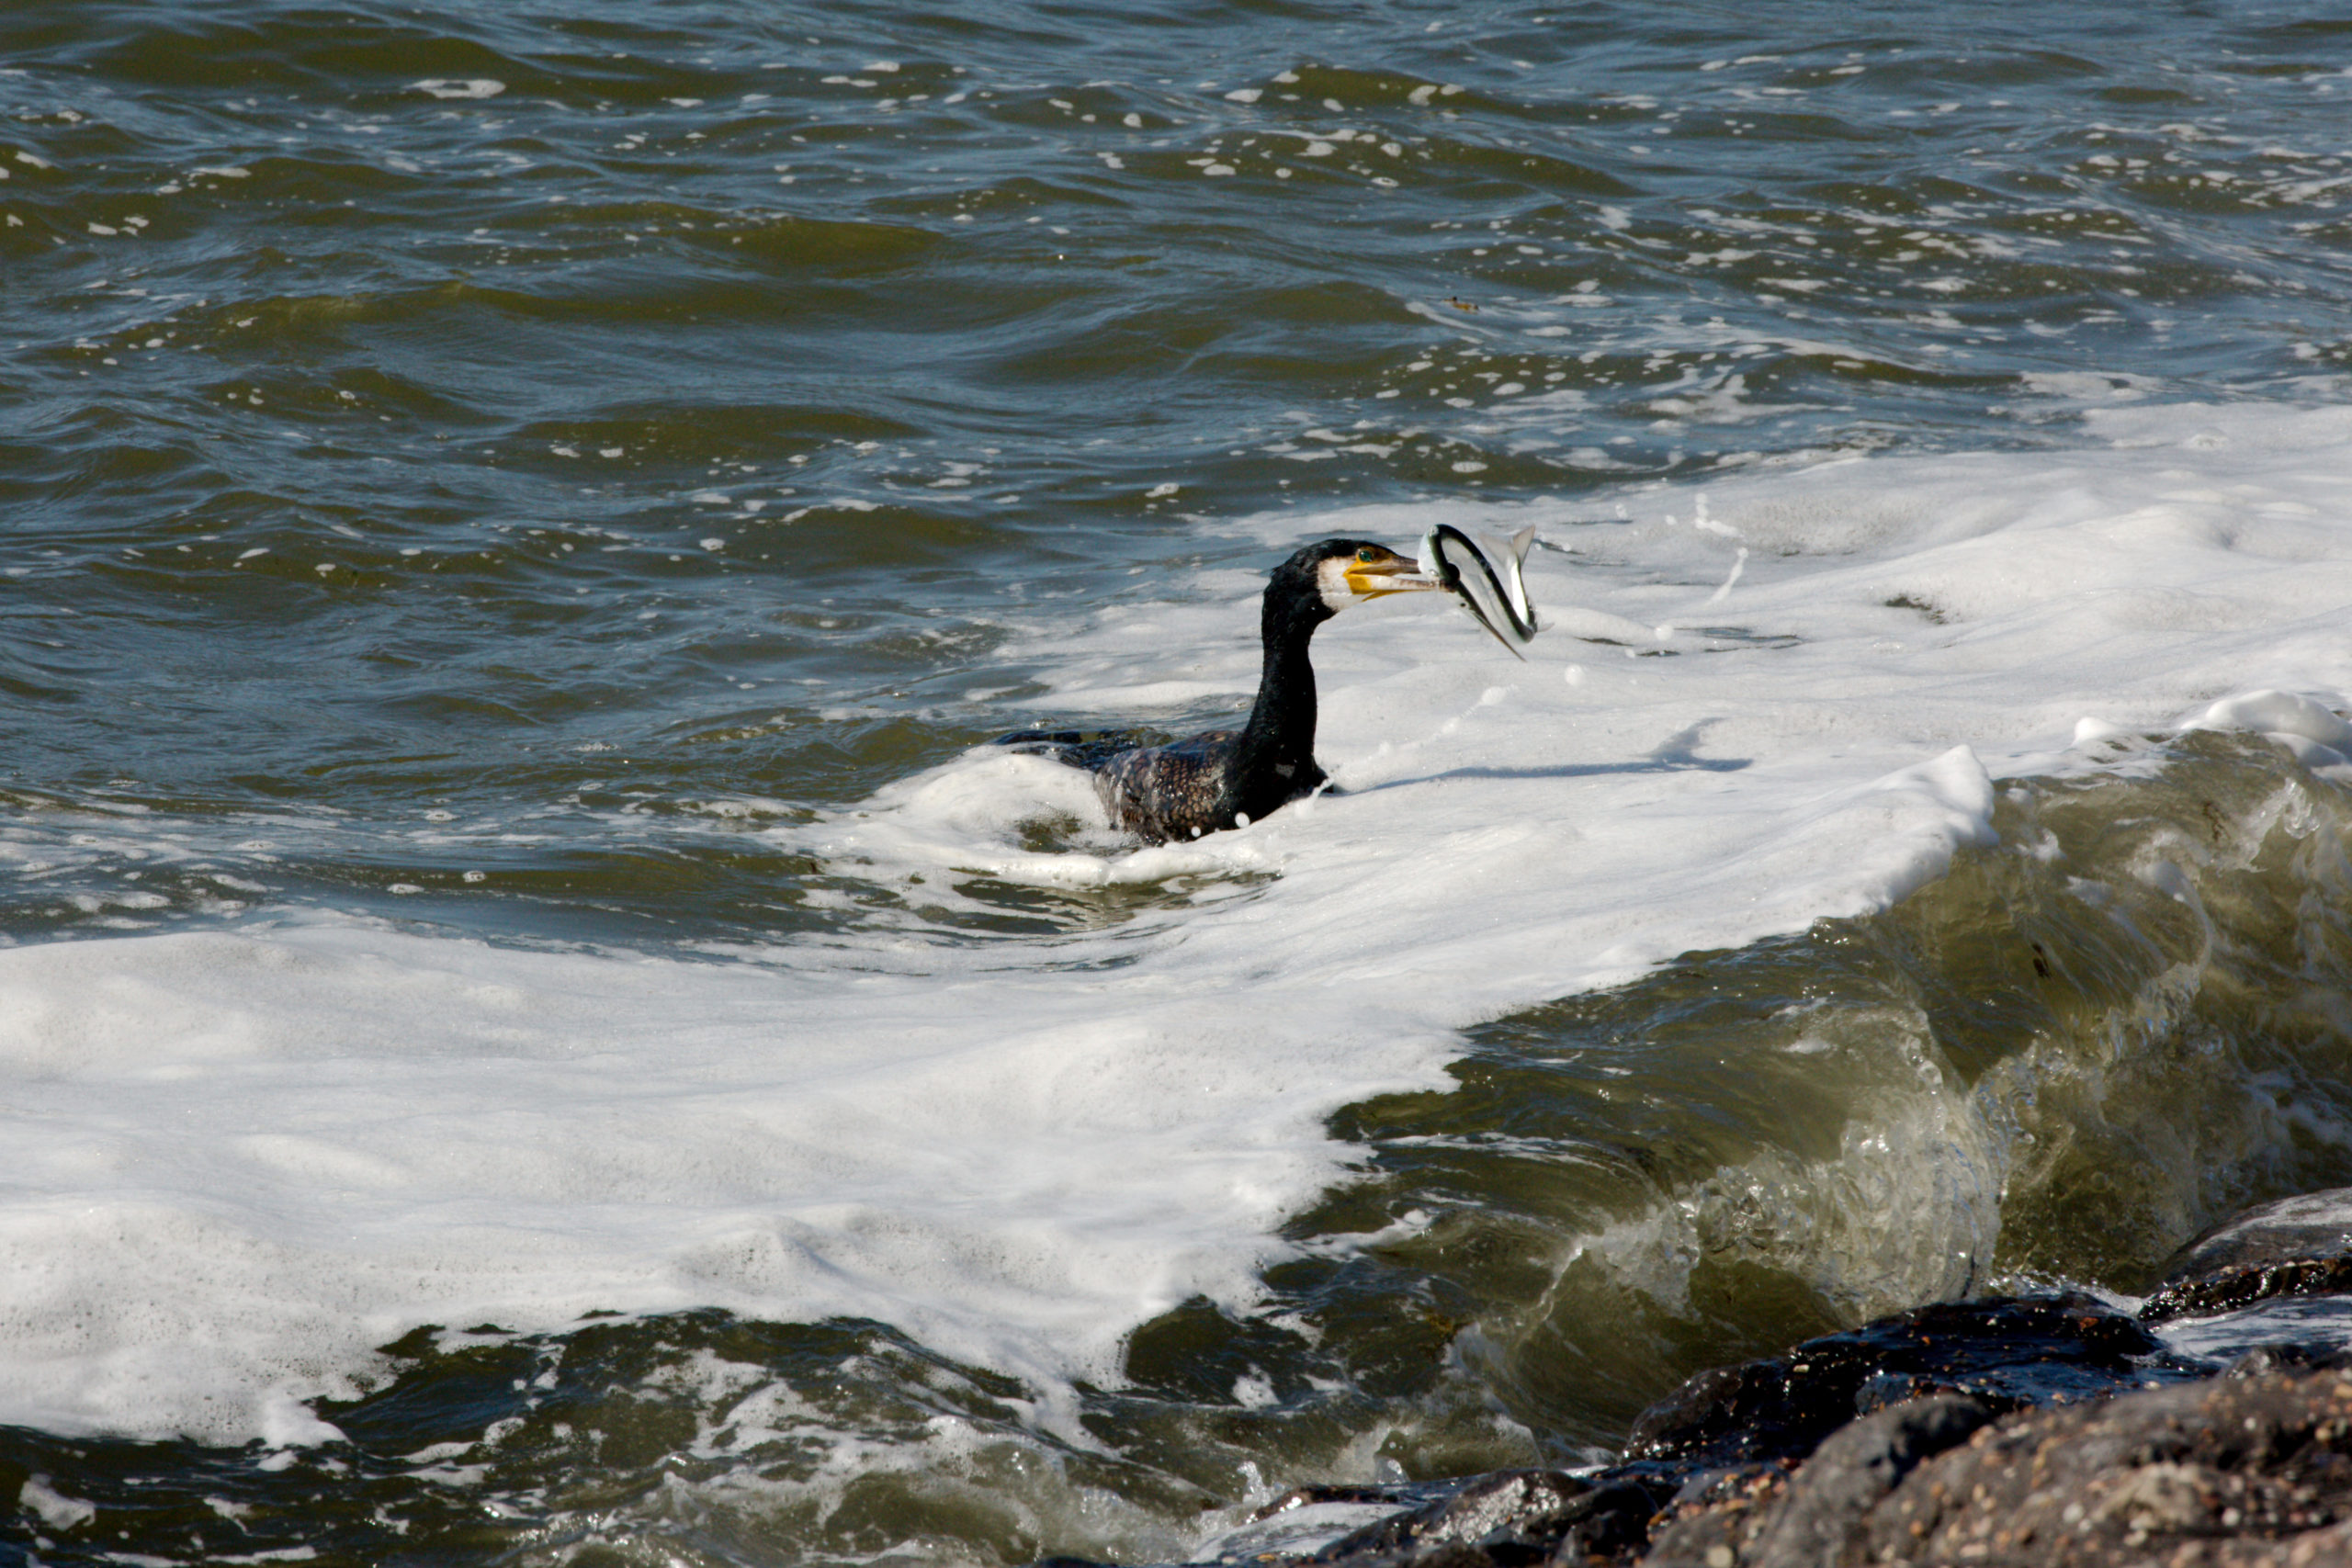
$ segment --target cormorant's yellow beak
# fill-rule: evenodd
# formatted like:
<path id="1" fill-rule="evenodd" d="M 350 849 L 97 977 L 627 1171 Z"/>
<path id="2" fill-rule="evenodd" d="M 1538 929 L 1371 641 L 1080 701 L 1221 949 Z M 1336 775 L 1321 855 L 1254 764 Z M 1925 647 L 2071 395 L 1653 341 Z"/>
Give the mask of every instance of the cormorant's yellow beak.
<path id="1" fill-rule="evenodd" d="M 1351 593 L 1367 598 L 1399 592 L 1439 589 L 1442 585 L 1438 580 L 1423 573 L 1419 563 L 1379 546 L 1360 547 L 1344 569 L 1343 575 Z"/>

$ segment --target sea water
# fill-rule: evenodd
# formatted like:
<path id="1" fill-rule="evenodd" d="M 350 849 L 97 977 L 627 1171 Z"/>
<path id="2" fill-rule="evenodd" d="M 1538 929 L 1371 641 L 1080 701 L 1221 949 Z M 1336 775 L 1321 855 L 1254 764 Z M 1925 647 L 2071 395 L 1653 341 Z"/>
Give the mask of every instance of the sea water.
<path id="1" fill-rule="evenodd" d="M 2352 1179 L 2352 641 L 2349 25 L 2264 6 L 2052 16 L 2024 7 L 1285 6 L 220 8 L 20 6 L 0 21 L 0 1475 L 9 1550 L 37 1561 L 970 1562 L 1202 1556 L 1285 1486 L 1605 1459 L 1640 1407 L 1699 1369 L 1927 1299 L 2061 1280 L 2128 1295 L 2195 1229 L 2247 1201 Z M 1109 830 L 1082 775 L 984 742 L 1021 727 L 1199 728 L 1247 707 L 1266 568 L 1320 536 L 1414 543 L 1441 523 L 1491 540 L 1535 528 L 1527 580 L 1546 627 L 1521 662 L 1436 594 L 1351 608 L 1316 638 L 1329 793 L 1230 833 L 1146 849 Z"/>

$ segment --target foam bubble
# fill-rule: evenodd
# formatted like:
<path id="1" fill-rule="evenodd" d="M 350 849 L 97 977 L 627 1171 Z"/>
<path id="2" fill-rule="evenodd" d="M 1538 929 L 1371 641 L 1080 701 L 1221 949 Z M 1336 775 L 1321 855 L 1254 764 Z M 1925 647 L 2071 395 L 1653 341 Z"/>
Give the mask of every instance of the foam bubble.
<path id="1" fill-rule="evenodd" d="M 503 82 L 490 78 L 460 79 L 424 79 L 411 85 L 413 89 L 441 99 L 486 99 L 502 95 L 507 88 Z"/>

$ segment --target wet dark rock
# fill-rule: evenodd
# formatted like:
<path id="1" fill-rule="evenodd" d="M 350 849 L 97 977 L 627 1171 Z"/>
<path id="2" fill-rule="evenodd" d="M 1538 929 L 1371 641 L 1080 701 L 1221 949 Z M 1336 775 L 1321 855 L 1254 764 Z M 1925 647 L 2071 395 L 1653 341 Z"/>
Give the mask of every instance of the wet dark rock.
<path id="1" fill-rule="evenodd" d="M 2103 1568 L 2109 1564 L 2339 1564 L 2352 1562 L 2352 1372 L 2225 1379 L 2139 1393 L 2090 1405 L 2033 1412 L 1981 1430 L 1969 1443 L 1925 1461 L 1866 1514 L 1849 1545 L 1821 1563 L 1968 1562 L 2028 1568 Z"/>
<path id="2" fill-rule="evenodd" d="M 2319 1190 L 2253 1207 L 2211 1227 L 2182 1247 L 2165 1265 L 2162 1282 L 2169 1284 L 2233 1268 L 2352 1255 L 2352 1188 Z"/>
<path id="3" fill-rule="evenodd" d="M 1305 1556 L 1263 1555 L 1251 1561 L 1294 1568 L 1510 1568 L 1649 1561 L 1689 1568 L 1723 1568 L 1726 1562 L 1805 1568 L 1856 1539 L 1870 1513 L 1921 1463 L 1966 1439 L 1999 1416 L 2060 1401 L 2085 1401 L 2156 1378 L 2197 1375 L 2170 1360 L 2142 1325 L 2083 1294 L 1934 1304 L 1804 1343 L 1778 1356 L 1702 1374 L 1639 1418 L 1625 1462 L 1586 1475 L 1544 1471 L 1503 1471 L 1446 1486 L 1302 1488 L 1260 1512 L 1261 1519 L 1309 1504 L 1397 1501 L 1401 1510 Z"/>
<path id="4" fill-rule="evenodd" d="M 1703 1472 L 1692 1478 L 1653 1523 L 1653 1544 L 1642 1562 L 1705 1568 L 1724 1562 L 1736 1562 L 1750 1548 L 1792 1483 L 1792 1470 L 1781 1464 L 1752 1464 Z"/>
<path id="5" fill-rule="evenodd" d="M 1826 1438 L 1860 1416 L 1933 1394 L 1965 1394 L 1996 1415 L 2057 1400 L 2085 1400 L 2156 1378 L 2197 1375 L 2163 1359 L 2160 1343 L 2134 1320 L 2081 1293 L 1927 1305 L 1873 1322 L 1862 1328 L 1810 1340 L 1781 1355 L 1701 1374 L 1636 1419 L 1628 1447 L 1629 1458 L 1713 1467 L 1761 1461 L 1802 1461 Z"/>
<path id="6" fill-rule="evenodd" d="M 1396 1504 L 1397 1512 L 1303 1555 L 1257 1551 L 1251 1568 L 1858 1568 L 1867 1565 L 1979 1563 L 1996 1568 L 2314 1568 L 2352 1565 L 2352 1356 L 2337 1305 L 2294 1299 L 2352 1292 L 2352 1189 L 2252 1209 L 2185 1247 L 2135 1319 L 2078 1292 L 1924 1306 L 1747 1363 L 1701 1374 L 1636 1419 L 1623 1463 L 1587 1473 L 1511 1470 L 1452 1483 L 1301 1489 L 1261 1512 L 1261 1518 L 1312 1503 Z M 2195 1355 L 2168 1349 L 2146 1325 L 2188 1316 L 2204 1320 L 2165 1331 Z"/>
<path id="7" fill-rule="evenodd" d="M 2352 1189 L 2335 1189 L 2290 1198 L 2244 1212 L 2192 1240 L 2167 1263 L 2163 1279 L 2141 1309 L 2142 1319 L 2153 1323 L 2187 1315 L 2205 1315 L 2235 1310 L 2268 1299 L 2352 1292 Z"/>
<path id="8" fill-rule="evenodd" d="M 2352 1256 L 2232 1266 L 2176 1284 L 2163 1285 L 2146 1300 L 2140 1314 L 2143 1320 L 2154 1324 L 2180 1316 L 2208 1315 L 2235 1310 L 2275 1298 L 2352 1292 Z"/>
<path id="9" fill-rule="evenodd" d="M 1672 1495 L 1673 1487 L 1649 1476 L 1608 1475 L 1589 1480 L 1548 1471 L 1511 1471 L 1480 1476 L 1452 1495 L 1347 1535 L 1304 1562 L 1362 1568 L 1410 1564 L 1414 1568 L 1447 1568 L 1455 1562 L 1478 1562 L 1511 1568 L 1559 1559 L 1578 1562 L 1594 1556 L 1615 1562 L 1637 1551 L 1647 1542 L 1651 1519 Z"/>
<path id="10" fill-rule="evenodd" d="M 1585 1481 L 1562 1473 L 1544 1471 L 1508 1471 L 1483 1475 L 1453 1495 L 1348 1535 L 1319 1554 L 1317 1560 L 1371 1562 L 1400 1555 L 1414 1556 L 1448 1544 L 1476 1544 L 1490 1552 L 1535 1544 L 1554 1535 L 1568 1511 L 1592 1490 Z"/>
<path id="11" fill-rule="evenodd" d="M 1996 1413 L 1981 1400 L 1943 1393 L 1885 1409 L 1849 1425 L 1825 1441 L 1797 1474 L 1761 1530 L 1750 1560 L 1759 1568 L 1810 1568 L 1849 1550 L 1860 1540 L 1868 1513 L 1923 1461 L 1958 1445 L 1993 1420 Z"/>
<path id="12" fill-rule="evenodd" d="M 1644 1562 L 1653 1568 L 1704 1568 L 1728 1561 L 1766 1568 L 1808 1568 L 1835 1560 L 1860 1541 L 1868 1513 L 1922 1462 L 1962 1442 L 1994 1419 L 1994 1412 L 1980 1401 L 1946 1393 L 1892 1407 L 1854 1422 L 1829 1438 L 1794 1475 L 1763 1485 L 1761 1475 L 1723 1495 L 1676 1499 L 1680 1506 L 1660 1526 Z"/>
<path id="13" fill-rule="evenodd" d="M 1860 1420 L 1822 1445 L 1812 1461 L 1754 1503 L 1733 1499 L 1691 1509 L 1661 1526 L 1642 1568 L 1860 1568 L 1864 1565 L 1980 1563 L 1995 1568 L 2109 1568 L 2154 1563 L 2207 1568 L 2340 1564 L 2352 1561 L 2352 1372 L 2335 1371 L 2212 1381 L 2123 1394 L 2092 1404 L 2024 1411 L 1996 1422 L 1946 1396 Z"/>

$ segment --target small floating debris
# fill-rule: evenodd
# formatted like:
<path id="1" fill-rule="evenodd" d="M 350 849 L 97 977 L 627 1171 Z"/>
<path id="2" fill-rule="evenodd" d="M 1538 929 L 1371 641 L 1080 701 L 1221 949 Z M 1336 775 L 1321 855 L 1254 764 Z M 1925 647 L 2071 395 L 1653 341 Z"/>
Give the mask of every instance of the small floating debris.
<path id="1" fill-rule="evenodd" d="M 1441 524 L 1425 535 L 1420 544 L 1419 565 L 1477 622 L 1521 660 L 1520 649 L 1532 640 L 1540 628 L 1537 614 L 1529 598 L 1522 576 L 1524 556 L 1535 541 L 1535 528 L 1528 525 L 1495 548 L 1493 554 L 1453 525 Z"/>
<path id="2" fill-rule="evenodd" d="M 412 88 L 440 99 L 486 99 L 499 96 L 506 92 L 506 84 L 496 79 L 481 78 L 458 80 L 435 78 L 418 81 L 410 85 Z"/>

